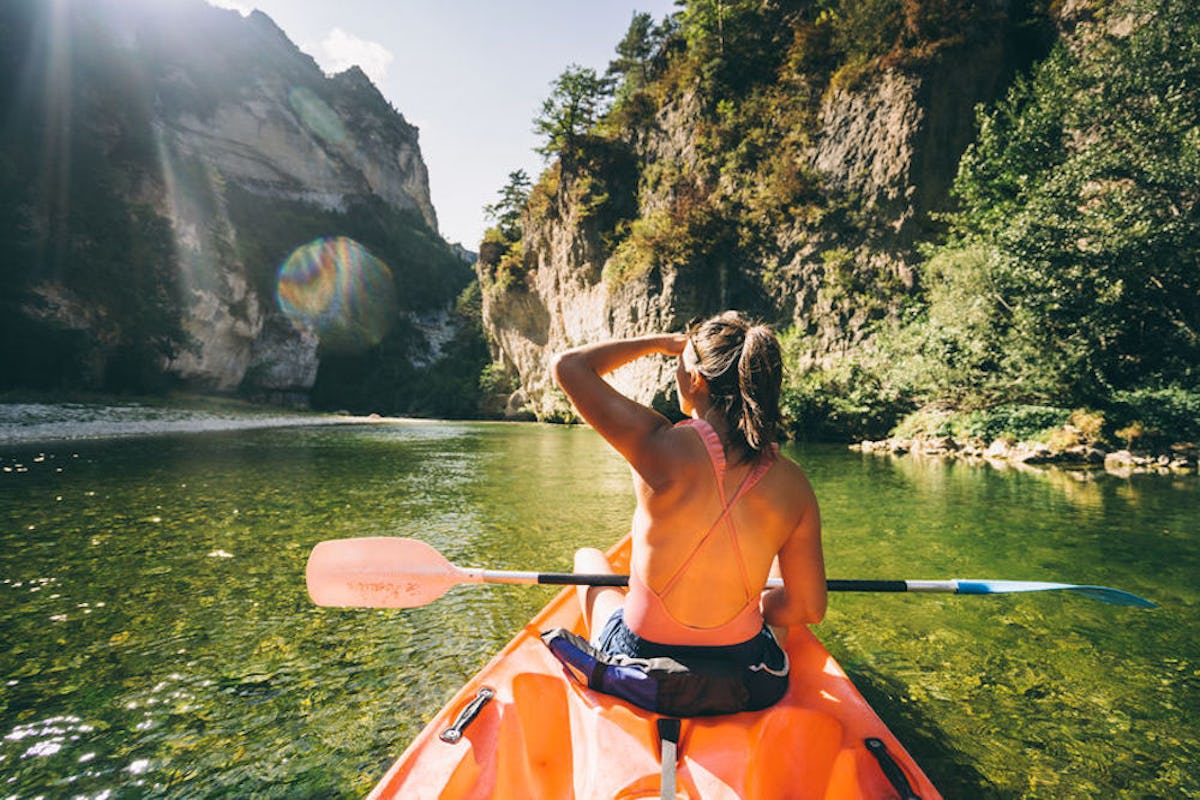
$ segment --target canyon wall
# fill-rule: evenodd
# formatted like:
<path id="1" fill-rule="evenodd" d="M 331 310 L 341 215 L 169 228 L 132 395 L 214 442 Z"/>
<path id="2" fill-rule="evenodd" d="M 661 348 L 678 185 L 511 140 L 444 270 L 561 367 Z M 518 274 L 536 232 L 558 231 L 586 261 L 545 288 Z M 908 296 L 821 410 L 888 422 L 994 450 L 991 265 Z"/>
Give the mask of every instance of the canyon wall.
<path id="1" fill-rule="evenodd" d="M 122 348 L 144 348 L 146 339 L 170 340 L 154 356 L 170 378 L 187 388 L 303 400 L 316 381 L 321 357 L 319 333 L 283 318 L 276 295 L 276 271 L 295 247 L 369 227 L 377 241 L 363 242 L 400 283 L 443 268 L 455 273 L 434 291 L 404 292 L 393 315 L 414 328 L 416 316 L 447 312 L 471 272 L 440 238 L 416 131 L 357 67 L 329 77 L 261 11 L 245 16 L 195 0 L 168 4 L 139 0 L 70 0 L 56 4 L 17 0 L 0 13 L 0 58 L 11 68 L 2 90 L 14 121 L 0 150 L 15 196 L 13 214 L 29 222 L 12 227 L 32 262 L 2 276 L 8 315 L 71 337 L 62 355 L 77 360 L 80 389 L 114 384 L 112 364 Z M 437 264 L 407 264 L 400 242 L 404 236 L 425 240 Z M 107 227 L 84 212 L 89 197 L 114 210 Z M 87 263 L 90 243 L 112 238 L 108 262 Z M 163 320 L 134 320 L 143 304 L 159 304 Z M 416 347 L 412 359 L 429 358 L 428 348 Z M 113 274 L 93 286 L 101 269 Z M 47 188 L 57 183 L 69 188 L 56 194 Z M 144 240 L 151 252 L 134 254 Z"/>
<path id="2" fill-rule="evenodd" d="M 1016 45 L 1003 2 L 979 5 L 979 18 L 1001 21 L 964 41 L 948 45 L 918 63 L 877 67 L 851 81 L 825 82 L 813 91 L 805 129 L 778 133 L 776 143 L 813 185 L 808 192 L 819 200 L 768 225 L 755 247 L 736 245 L 694 259 L 657 263 L 640 273 L 613 280 L 614 234 L 578 200 L 569 175 L 559 178 L 549 213 L 527 210 L 521 243 L 523 254 L 519 280 L 500 285 L 485 257 L 476 266 L 485 289 L 484 319 L 496 359 L 518 382 L 507 411 L 544 418 L 570 417 L 569 406 L 546 371 L 554 353 L 583 342 L 681 328 L 688 319 L 734 306 L 805 335 L 802 363 L 829 363 L 865 341 L 874 322 L 893 314 L 919 280 L 917 244 L 934 236 L 933 213 L 948 208 L 950 187 L 961 155 L 974 138 L 976 105 L 994 99 L 1029 55 Z M 610 194 L 627 191 L 636 196 L 636 219 L 644 220 L 681 204 L 681 192 L 690 191 L 710 200 L 752 190 L 755 176 L 727 172 L 691 179 L 713 171 L 705 162 L 703 137 L 714 125 L 713 103 L 696 90 L 672 92 L 651 117 L 618 134 L 637 166 L 636 186 L 605 184 Z M 673 371 L 663 360 L 645 359 L 616 373 L 613 383 L 639 400 L 670 408 Z M 756 210 L 742 203 L 722 234 L 734 241 L 757 223 L 746 222 Z M 645 177 L 668 166 L 681 178 L 670 185 L 656 184 Z M 819 80 L 802 76 L 791 81 L 802 88 Z"/>

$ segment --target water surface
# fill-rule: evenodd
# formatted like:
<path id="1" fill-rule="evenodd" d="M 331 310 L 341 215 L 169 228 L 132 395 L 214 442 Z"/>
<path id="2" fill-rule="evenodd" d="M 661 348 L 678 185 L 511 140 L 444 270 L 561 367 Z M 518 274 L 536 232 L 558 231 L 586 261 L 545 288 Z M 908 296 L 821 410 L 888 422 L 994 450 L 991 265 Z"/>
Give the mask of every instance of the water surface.
<path id="1" fill-rule="evenodd" d="M 632 506 L 627 468 L 587 429 L 531 425 L 406 421 L 354 426 L 299 427 L 0 445 L 0 795 L 7 797 L 360 797 L 447 698 L 553 594 L 537 587 L 460 587 L 427 608 L 404 611 L 314 609 L 303 591 L 304 562 L 321 539 L 366 535 L 421 537 L 458 564 L 506 569 L 566 570 L 578 545 L 607 546 L 625 529 Z M 1147 613 L 1059 593 L 989 597 L 837 595 L 817 632 L 933 779 L 949 797 L 1175 797 L 1200 795 L 1200 733 L 1193 716 L 1200 703 L 1200 649 L 1196 619 L 1200 486 L 1194 478 L 1047 475 L 853 454 L 837 447 L 787 448 L 809 470 L 822 504 L 829 576 L 853 578 L 1013 578 L 1108 584 L 1156 599 L 1163 607 Z"/>

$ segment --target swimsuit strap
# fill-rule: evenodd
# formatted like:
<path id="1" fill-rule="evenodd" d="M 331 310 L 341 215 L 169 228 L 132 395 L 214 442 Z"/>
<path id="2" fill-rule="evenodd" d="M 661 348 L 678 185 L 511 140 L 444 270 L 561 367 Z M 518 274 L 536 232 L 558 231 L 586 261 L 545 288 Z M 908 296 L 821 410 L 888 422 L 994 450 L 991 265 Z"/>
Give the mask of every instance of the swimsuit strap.
<path id="1" fill-rule="evenodd" d="M 739 499 L 759 482 L 773 463 L 773 459 L 760 461 L 745 478 L 734 496 L 728 503 L 714 527 L 723 519 L 734 551 L 746 594 L 748 603 L 754 599 L 756 594 L 753 589 L 737 538 L 736 531 L 731 515 L 732 509 Z"/>
<path id="2" fill-rule="evenodd" d="M 690 427 L 699 434 L 709 456 L 717 481 L 718 491 L 721 496 L 723 505 L 725 504 L 724 487 L 724 476 L 726 469 L 726 462 L 723 445 L 713 426 L 706 420 L 698 418 L 689 418 L 677 424 L 677 427 Z"/>
<path id="3" fill-rule="evenodd" d="M 699 434 L 710 456 L 722 505 L 722 512 L 661 590 L 656 593 L 660 598 L 665 598 L 710 537 L 724 521 L 728 530 L 748 600 L 754 596 L 748 574 L 730 515 L 736 502 L 759 481 L 770 467 L 773 461 L 774 449 L 770 459 L 760 461 L 745 477 L 731 499 L 727 499 L 724 492 L 724 475 L 726 464 L 723 447 L 715 430 L 706 420 L 693 418 L 683 421 L 678 425 L 690 427 Z"/>

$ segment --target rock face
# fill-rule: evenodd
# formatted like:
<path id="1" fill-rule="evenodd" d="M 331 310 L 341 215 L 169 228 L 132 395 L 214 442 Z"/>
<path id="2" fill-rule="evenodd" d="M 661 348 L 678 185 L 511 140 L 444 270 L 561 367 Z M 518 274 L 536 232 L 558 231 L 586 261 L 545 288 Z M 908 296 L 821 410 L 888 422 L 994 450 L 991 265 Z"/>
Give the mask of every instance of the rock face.
<path id="1" fill-rule="evenodd" d="M 429 197 L 428 175 L 419 150 L 417 130 L 395 111 L 358 67 L 328 78 L 319 73 L 307 75 L 303 84 L 287 73 L 263 73 L 231 93 L 203 117 L 190 112 L 164 116 L 157 121 L 170 157 L 193 157 L 225 178 L 270 198 L 288 199 L 344 211 L 348 198 L 375 195 L 397 209 L 416 209 L 431 229 L 437 231 L 436 215 Z M 294 49 L 269 18 L 257 11 L 244 21 L 248 35 L 261 37 L 309 71 L 317 68 L 308 57 Z M 320 94 L 305 84 L 318 86 Z"/>
<path id="2" fill-rule="evenodd" d="M 675 318 L 676 273 L 665 273 L 662 284 L 649 280 L 626 283 L 614 288 L 602 280 L 588 279 L 588 273 L 598 273 L 600 264 L 579 259 L 586 256 L 589 246 L 577 239 L 582 230 L 569 226 L 549 225 L 534 232 L 538 265 L 526 274 L 526 283 L 516 291 L 484 293 L 484 319 L 489 321 L 494 359 L 519 376 L 520 386 L 508 403 L 507 416 L 516 417 L 532 416 L 544 420 L 567 420 L 573 415 L 569 402 L 554 384 L 549 368 L 553 355 L 577 344 L 681 327 L 682 321 Z M 615 372 L 611 377 L 618 389 L 660 407 L 669 406 L 674 367 L 663 359 L 642 359 Z"/>
<path id="3" fill-rule="evenodd" d="M 820 192 L 845 211 L 817 218 L 797 216 L 774 227 L 755 255 L 756 262 L 658 265 L 631 279 L 618 283 L 604 278 L 613 257 L 595 223 L 561 190 L 554 213 L 526 221 L 522 280 L 504 291 L 496 287 L 485 293 L 485 321 L 496 359 L 516 375 L 520 385 L 510 406 L 544 419 L 569 415 L 569 406 L 552 385 L 546 367 L 554 352 L 583 342 L 680 328 L 688 318 L 735 306 L 807 333 L 809 363 L 829 361 L 865 340 L 871 322 L 893 313 L 915 281 L 916 244 L 930 235 L 930 213 L 944 209 L 960 156 L 974 137 L 974 106 L 997 96 L 1016 59 L 1001 25 L 992 36 L 945 50 L 917 68 L 878 70 L 851 88 L 830 89 L 820 103 L 814 130 L 795 137 L 792 157 L 820 181 Z M 652 120 L 624 133 L 642 176 L 666 164 L 685 177 L 703 171 L 700 140 L 712 117 L 695 94 L 683 94 L 662 105 Z M 668 405 L 673 369 L 647 358 L 614 375 L 614 383 L 640 401 Z M 645 179 L 638 181 L 637 216 L 642 220 L 679 202 L 674 189 L 647 191 Z M 723 174 L 706 191 L 732 193 L 740 176 Z M 759 273 L 773 272 L 769 297 L 757 297 L 745 287 L 762 284 Z M 477 270 L 486 288 L 490 277 L 483 256 Z M 992 3 L 979 14 L 996 13 L 1006 3 Z M 847 283 L 860 287 L 857 295 L 841 290 Z M 863 294 L 876 296 L 878 302 L 862 303 Z"/>
<path id="4" fill-rule="evenodd" d="M 437 237 L 437 223 L 416 130 L 386 101 L 358 67 L 327 77 L 266 15 L 256 11 L 247 17 L 194 0 L 165 4 L 148 0 L 69 0 L 53 15 L 37 0 L 16 0 L 0 17 L 13 36 L 0 43 L 0 56 L 23 63 L 26 80 L 52 86 L 55 66 L 36 43 L 63 34 L 66 48 L 79 53 L 63 91 L 75 93 L 66 137 L 88 137 L 110 157 L 111 191 L 116 199 L 150 219 L 152 214 L 169 222 L 172 263 L 152 267 L 171 277 L 161 284 L 175 288 L 180 323 L 191 342 L 168 359 L 167 370 L 193 388 L 302 397 L 313 385 L 318 367 L 318 341 L 312 332 L 295 328 L 282 317 L 274 297 L 273 273 L 290 251 L 318 237 L 341 234 L 329 223 L 367 203 L 378 217 L 410 217 Z M 34 270 L 25 289 L 31 293 L 22 311 L 71 330 L 86 322 L 66 304 L 37 304 L 36 297 L 79 297 L 62 269 Z M 33 99 L 25 123 L 36 127 L 51 101 Z M 95 98 L 119 85 L 125 104 L 96 102 Z M 103 362 L 113 355 L 97 338 L 92 358 Z M 120 316 L 114 310 L 93 307 L 94 322 Z M 45 202 L 31 195 L 25 207 L 36 209 Z M 33 42 L 26 53 L 2 52 Z M 28 140 L 40 135 L 31 127 Z"/>
<path id="5" fill-rule="evenodd" d="M 221 100 L 206 118 L 188 112 L 155 121 L 165 163 L 199 164 L 208 175 L 239 186 L 268 202 L 284 200 L 345 213 L 349 200 L 374 195 L 396 209 L 414 209 L 433 231 L 438 226 L 430 199 L 427 171 L 419 152 L 417 131 L 393 110 L 357 66 L 324 81 L 330 103 L 305 85 L 295 85 L 286 74 L 263 74 L 228 100 Z M 272 307 L 274 298 L 257 296 L 237 263 L 216 264 L 203 256 L 220 248 L 219 239 L 236 243 L 238 227 L 226 214 L 206 215 L 185 196 L 195 189 L 174 178 L 166 180 L 168 211 L 175 229 L 199 232 L 190 261 L 206 261 L 205 270 L 217 272 L 217 280 L 190 281 L 192 298 L 185 321 L 186 330 L 200 346 L 197 352 L 184 352 L 172 362 L 171 369 L 193 385 L 220 391 L 237 390 L 249 374 L 248 391 L 297 396 L 312 387 L 318 370 L 317 339 L 310 331 L 292 330 Z M 266 16 L 256 11 L 245 21 L 251 35 L 263 36 L 302 65 L 306 61 Z"/>
<path id="6" fill-rule="evenodd" d="M 815 144 L 805 156 L 833 194 L 856 209 L 863 222 L 856 224 L 813 225 L 804 221 L 779 229 L 777 253 L 784 277 L 774 300 L 793 325 L 809 334 L 812 347 L 805 362 L 826 364 L 865 339 L 871 322 L 891 314 L 916 281 L 917 243 L 930 238 L 931 213 L 946 210 L 959 159 L 974 137 L 974 107 L 998 95 L 1011 58 L 1001 38 L 946 52 L 917 71 L 887 70 L 860 87 L 829 92 L 822 104 Z M 847 296 L 837 285 L 875 286 L 878 302 L 863 303 L 861 294 Z"/>

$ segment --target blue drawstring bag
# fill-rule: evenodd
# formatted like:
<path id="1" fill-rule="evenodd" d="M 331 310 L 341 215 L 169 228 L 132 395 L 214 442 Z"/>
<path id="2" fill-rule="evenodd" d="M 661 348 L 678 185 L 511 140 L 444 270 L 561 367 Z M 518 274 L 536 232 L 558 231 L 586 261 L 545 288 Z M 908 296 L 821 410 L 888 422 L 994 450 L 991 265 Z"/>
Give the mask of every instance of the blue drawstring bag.
<path id="1" fill-rule="evenodd" d="M 724 660 L 689 658 L 685 661 L 670 657 L 634 658 L 625 655 L 604 653 L 579 636 L 565 629 L 560 628 L 543 633 L 541 638 L 575 681 L 591 689 L 620 698 L 646 710 L 675 717 L 709 716 L 759 710 L 777 702 L 787 690 L 788 676 L 786 654 L 781 668 L 746 667 Z"/>

